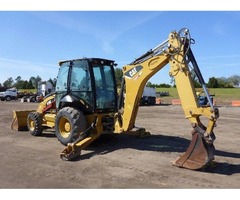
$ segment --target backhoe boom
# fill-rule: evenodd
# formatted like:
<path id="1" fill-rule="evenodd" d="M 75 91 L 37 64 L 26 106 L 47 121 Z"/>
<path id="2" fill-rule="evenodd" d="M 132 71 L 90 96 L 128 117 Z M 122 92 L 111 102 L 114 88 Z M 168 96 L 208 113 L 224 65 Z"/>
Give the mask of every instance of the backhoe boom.
<path id="1" fill-rule="evenodd" d="M 213 142 L 215 138 L 213 131 L 216 121 L 219 115 L 217 109 L 210 103 L 210 107 L 200 107 L 197 100 L 196 91 L 194 87 L 190 69 L 188 68 L 192 67 L 196 74 L 210 102 L 210 97 L 207 91 L 205 83 L 190 46 L 192 41 L 188 29 L 183 29 L 178 32 L 174 31 L 169 34 L 169 39 L 160 45 L 144 54 L 129 65 L 123 67 L 123 74 L 124 76 L 121 93 L 125 92 L 125 98 L 122 105 L 122 109 L 119 110 L 117 120 L 115 124 L 115 132 L 126 132 L 132 130 L 135 126 L 135 122 L 139 106 L 139 104 L 143 91 L 144 87 L 149 79 L 156 73 L 168 64 L 170 64 L 170 68 L 169 75 L 174 77 L 178 93 L 181 101 L 181 105 L 184 112 L 185 116 L 190 122 L 194 129 L 193 134 L 193 138 L 191 146 L 187 151 L 188 156 L 184 155 L 184 159 L 176 161 L 175 165 L 191 169 L 197 169 L 202 167 L 214 159 L 213 156 Z M 204 126 L 200 120 L 201 115 L 205 117 L 209 120 L 207 126 Z M 202 145 L 198 146 L 194 145 L 201 140 Z M 199 161 L 199 154 L 204 155 Z M 196 153 L 197 150 L 202 153 Z M 119 96 L 123 98 L 123 94 Z"/>

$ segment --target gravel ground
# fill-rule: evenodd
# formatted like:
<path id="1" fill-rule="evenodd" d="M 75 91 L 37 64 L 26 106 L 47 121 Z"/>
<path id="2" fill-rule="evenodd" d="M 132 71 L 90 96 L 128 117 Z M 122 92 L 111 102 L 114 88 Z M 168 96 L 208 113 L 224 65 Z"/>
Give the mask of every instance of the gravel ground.
<path id="1" fill-rule="evenodd" d="M 13 110 L 20 110 L 37 109 L 37 103 L 23 103 L 15 101 L 7 102 L 4 101 L 0 103 L 0 140 L 1 150 L 0 155 L 1 159 L 0 164 L 0 187 L 3 189 L 31 188 L 54 189 L 64 188 L 91 189 L 106 189 L 110 188 L 117 189 L 170 189 L 197 189 L 201 188 L 206 189 L 229 188 L 238 189 L 240 186 L 240 150 L 239 146 L 240 142 L 240 130 L 239 119 L 240 107 L 219 107 L 220 113 L 220 117 L 214 130 L 217 138 L 214 144 L 216 149 L 215 159 L 217 163 L 216 167 L 206 170 L 196 171 L 175 167 L 170 162 L 186 151 L 191 139 L 191 127 L 189 121 L 185 119 L 181 107 L 177 105 L 170 105 L 146 106 L 140 107 L 135 126 L 144 127 L 153 134 L 146 138 L 137 138 L 133 136 L 123 135 L 103 135 L 83 151 L 80 159 L 70 162 L 62 161 L 58 155 L 65 149 L 56 138 L 53 131 L 46 132 L 40 137 L 31 136 L 28 131 L 24 131 L 18 132 L 10 129 L 13 114 Z"/>

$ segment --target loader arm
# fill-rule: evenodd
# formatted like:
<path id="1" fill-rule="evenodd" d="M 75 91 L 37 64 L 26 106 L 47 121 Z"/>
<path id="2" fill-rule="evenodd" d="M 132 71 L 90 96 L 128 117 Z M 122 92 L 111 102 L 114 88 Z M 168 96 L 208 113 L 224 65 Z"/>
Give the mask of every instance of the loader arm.
<path id="1" fill-rule="evenodd" d="M 115 132 L 131 131 L 135 126 L 135 122 L 139 106 L 139 104 L 143 91 L 144 87 L 149 79 L 156 73 L 168 64 L 170 65 L 169 75 L 174 77 L 181 103 L 185 116 L 190 122 L 194 130 L 192 134 L 193 138 L 189 148 L 183 157 L 182 155 L 181 160 L 177 160 L 174 164 L 180 167 L 185 167 L 191 169 L 196 169 L 200 168 L 213 159 L 213 142 L 215 138 L 213 131 L 218 115 L 218 109 L 213 107 L 213 104 L 209 107 L 200 107 L 197 100 L 196 91 L 194 87 L 189 67 L 192 67 L 198 78 L 208 98 L 210 99 L 209 95 L 207 92 L 206 86 L 193 54 L 190 46 L 192 41 L 188 29 L 181 29 L 178 33 L 174 31 L 169 34 L 169 38 L 164 42 L 123 68 L 123 80 L 120 98 L 123 98 L 123 94 L 125 91 L 125 99 L 120 99 L 121 104 L 119 106 L 118 119 L 115 124 Z M 208 123 L 205 127 L 200 120 L 201 115 L 208 119 Z M 205 155 L 200 159 L 200 163 L 195 159 L 199 159 L 201 153 Z M 195 145 L 200 142 L 198 141 L 201 140 L 202 148 Z"/>

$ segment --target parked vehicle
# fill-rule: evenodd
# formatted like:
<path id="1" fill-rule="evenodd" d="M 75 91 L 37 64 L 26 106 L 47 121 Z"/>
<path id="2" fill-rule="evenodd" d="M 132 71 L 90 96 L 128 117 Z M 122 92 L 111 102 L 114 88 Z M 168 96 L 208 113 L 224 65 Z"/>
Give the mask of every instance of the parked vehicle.
<path id="1" fill-rule="evenodd" d="M 145 86 L 141 100 L 140 105 L 155 105 L 156 101 L 156 89 L 154 88 L 149 87 Z"/>
<path id="2" fill-rule="evenodd" d="M 210 106 L 210 104 L 206 95 L 204 95 L 202 91 L 200 92 L 195 93 L 197 94 L 197 96 L 198 102 L 200 106 Z M 213 96 L 215 95 L 209 95 L 212 105 L 213 103 L 214 105 L 214 101 Z"/>
<path id="3" fill-rule="evenodd" d="M 0 97 L 1 101 L 7 100 L 5 101 L 17 100 L 18 95 L 17 93 L 17 89 L 15 88 L 12 88 L 8 89 L 4 92 L 0 92 Z"/>

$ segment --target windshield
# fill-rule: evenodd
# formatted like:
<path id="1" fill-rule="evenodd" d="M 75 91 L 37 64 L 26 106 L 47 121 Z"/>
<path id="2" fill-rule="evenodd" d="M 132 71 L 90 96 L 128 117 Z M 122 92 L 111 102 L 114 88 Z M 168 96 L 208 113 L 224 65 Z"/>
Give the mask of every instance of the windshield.
<path id="1" fill-rule="evenodd" d="M 68 93 L 69 92 L 78 99 L 81 99 L 88 103 L 88 104 L 93 105 L 93 98 L 89 68 L 87 60 L 77 60 L 75 61 L 70 61 L 62 63 L 59 70 L 56 86 L 56 91 L 58 94 L 56 98 L 57 102 L 58 103 L 62 97 Z"/>
<path id="2" fill-rule="evenodd" d="M 79 60 L 74 62 L 72 66 L 71 76 L 70 85 L 70 90 L 72 94 L 78 98 L 80 98 L 87 102 L 88 104 L 93 105 L 93 98 L 91 82 L 90 72 L 87 60 Z"/>
<path id="3" fill-rule="evenodd" d="M 68 73 L 69 67 L 69 63 L 62 63 L 64 64 L 60 67 L 57 80 L 56 87 L 56 91 L 59 92 L 67 91 L 67 83 Z"/>

